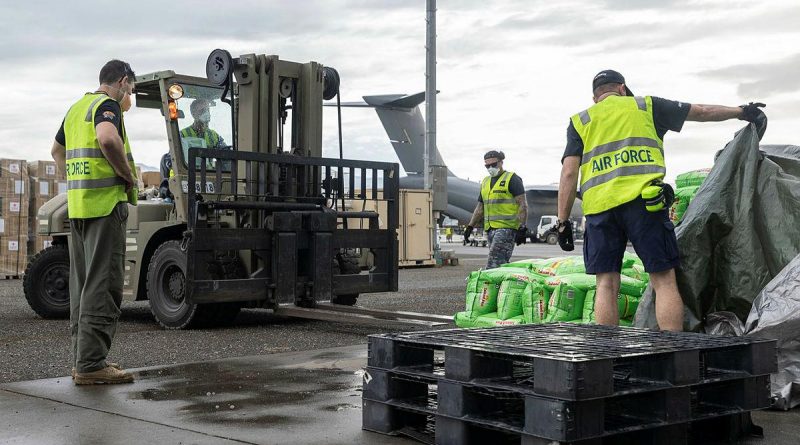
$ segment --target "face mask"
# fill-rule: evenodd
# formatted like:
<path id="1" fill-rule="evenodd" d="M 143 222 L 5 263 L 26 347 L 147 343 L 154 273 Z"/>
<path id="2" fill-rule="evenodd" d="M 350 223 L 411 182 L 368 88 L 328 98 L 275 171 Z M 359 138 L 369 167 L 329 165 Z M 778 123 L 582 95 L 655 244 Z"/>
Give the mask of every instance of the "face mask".
<path id="1" fill-rule="evenodd" d="M 499 173 L 500 171 L 498 167 L 491 167 L 487 169 L 487 171 L 491 177 L 496 177 Z"/>
<path id="2" fill-rule="evenodd" d="M 121 104 L 125 99 L 125 97 L 129 95 L 128 94 L 127 90 L 122 89 L 114 87 L 109 87 L 115 90 L 121 94 L 120 98 L 114 100 Z"/>
<path id="3" fill-rule="evenodd" d="M 122 111 L 122 112 L 126 112 L 130 110 L 132 106 L 131 96 L 130 95 L 126 93 L 123 98 L 120 102 L 120 107 Z"/>
<path id="4" fill-rule="evenodd" d="M 199 115 L 197 119 L 202 123 L 207 124 L 210 122 L 211 117 L 209 112 L 208 111 L 204 111 L 203 113 Z"/>

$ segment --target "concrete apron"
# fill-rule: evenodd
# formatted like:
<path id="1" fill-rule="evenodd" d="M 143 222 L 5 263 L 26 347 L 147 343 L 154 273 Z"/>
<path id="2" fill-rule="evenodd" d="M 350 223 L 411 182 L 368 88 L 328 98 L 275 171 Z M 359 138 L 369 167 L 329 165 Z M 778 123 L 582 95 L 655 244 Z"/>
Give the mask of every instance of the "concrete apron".
<path id="1" fill-rule="evenodd" d="M 366 364 L 366 344 L 321 350 L 275 354 L 134 370 L 138 380 L 132 384 L 85 386 L 75 386 L 69 377 L 10 383 L 0 387 L 0 443 L 27 444 L 107 444 L 147 443 L 358 444 L 409 444 L 407 440 L 361 431 L 361 403 L 363 368 Z"/>

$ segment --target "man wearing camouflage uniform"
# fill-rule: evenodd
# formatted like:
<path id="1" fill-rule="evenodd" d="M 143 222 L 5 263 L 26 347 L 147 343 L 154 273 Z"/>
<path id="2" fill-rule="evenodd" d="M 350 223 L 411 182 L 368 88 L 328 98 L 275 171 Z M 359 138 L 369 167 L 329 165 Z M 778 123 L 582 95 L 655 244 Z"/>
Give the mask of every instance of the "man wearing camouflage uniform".
<path id="1" fill-rule="evenodd" d="M 489 252 L 487 264 L 487 268 L 491 269 L 509 262 L 513 252 L 514 244 L 518 245 L 526 243 L 527 231 L 525 224 L 527 217 L 527 207 L 523 182 L 519 176 L 512 172 L 503 170 L 504 155 L 502 151 L 491 150 L 484 155 L 485 167 L 490 175 L 483 179 L 477 205 L 471 219 L 464 232 L 464 238 L 467 242 L 476 225 L 482 220 L 489 242 Z"/>

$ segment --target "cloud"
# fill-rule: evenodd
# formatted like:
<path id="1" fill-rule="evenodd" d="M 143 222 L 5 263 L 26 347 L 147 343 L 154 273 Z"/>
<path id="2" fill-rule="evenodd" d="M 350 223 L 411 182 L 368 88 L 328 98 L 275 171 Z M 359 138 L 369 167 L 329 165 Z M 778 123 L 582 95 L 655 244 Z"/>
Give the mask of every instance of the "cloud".
<path id="1" fill-rule="evenodd" d="M 557 182 L 567 117 L 589 105 L 588 78 L 601 69 L 616 67 L 630 79 L 636 93 L 651 91 L 689 98 L 730 100 L 736 95 L 769 101 L 770 128 L 765 139 L 778 143 L 793 142 L 800 100 L 796 22 L 800 21 L 800 6 L 793 1 L 695 0 L 623 0 L 550 2 L 543 0 L 461 0 L 457 2 L 438 1 L 438 146 L 451 170 L 474 179 L 486 175 L 480 157 L 487 147 L 501 147 L 515 160 L 514 167 L 529 185 Z M 51 141 L 69 105 L 85 91 L 95 88 L 98 68 L 113 56 L 131 62 L 138 74 L 167 69 L 202 77 L 207 54 L 214 48 L 227 48 L 235 55 L 247 53 L 279 54 L 283 60 L 314 61 L 336 67 L 342 77 L 343 100 L 359 100 L 365 94 L 422 92 L 425 85 L 425 2 L 401 0 L 304 0 L 300 2 L 249 0 L 223 3 L 207 0 L 162 2 L 143 0 L 133 5 L 113 5 L 105 1 L 61 2 L 0 3 L 4 39 L 0 40 L 0 92 L 5 102 L 0 111 L 0 157 L 48 158 Z M 347 157 L 397 161 L 373 110 L 343 109 L 344 150 Z M 739 122 L 724 124 L 688 125 L 682 134 L 668 137 L 670 169 L 707 167 L 707 158 L 695 153 L 725 144 Z M 135 109 L 127 120 L 136 160 L 155 166 L 167 145 L 163 119 L 157 111 Z M 325 154 L 338 156 L 335 113 L 325 111 L 323 136 Z"/>
<path id="2" fill-rule="evenodd" d="M 699 76 L 728 81 L 738 82 L 737 90 L 740 96 L 753 98 L 764 97 L 774 94 L 800 92 L 800 53 L 776 61 L 764 63 L 739 64 L 717 69 L 701 71 L 697 73 Z"/>

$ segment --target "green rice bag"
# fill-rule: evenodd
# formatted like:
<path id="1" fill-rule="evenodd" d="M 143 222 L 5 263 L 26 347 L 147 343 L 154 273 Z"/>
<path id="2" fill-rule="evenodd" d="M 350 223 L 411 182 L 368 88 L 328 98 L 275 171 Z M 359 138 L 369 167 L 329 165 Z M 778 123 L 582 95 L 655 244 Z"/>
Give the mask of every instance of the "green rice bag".
<path id="1" fill-rule="evenodd" d="M 634 263 L 631 267 L 622 269 L 621 274 L 628 277 L 641 281 L 646 284 L 649 283 L 649 274 L 645 271 L 643 266 Z"/>
<path id="2" fill-rule="evenodd" d="M 557 276 L 569 274 L 585 273 L 585 267 L 582 256 L 571 256 L 569 257 L 557 258 L 551 259 L 548 264 L 541 267 L 536 271 L 540 274 L 551 276 Z"/>
<path id="3" fill-rule="evenodd" d="M 539 268 L 548 265 L 548 259 L 524 259 L 526 260 L 521 260 L 504 264 L 499 267 L 508 267 L 525 268 L 529 270 L 535 271 Z"/>
<path id="4" fill-rule="evenodd" d="M 630 268 L 634 265 L 642 266 L 643 264 L 640 258 L 636 254 L 626 251 L 625 250 L 623 257 L 622 265 L 622 269 Z"/>
<path id="5" fill-rule="evenodd" d="M 582 274 L 571 274 L 567 275 L 557 276 L 546 280 L 545 284 L 552 289 L 561 284 L 566 284 L 581 289 L 585 293 L 592 289 L 596 289 L 596 278 L 594 275 Z M 642 295 L 647 285 L 645 282 L 623 275 L 621 276 L 619 293 L 638 297 Z"/>
<path id="6" fill-rule="evenodd" d="M 699 186 L 703 183 L 710 172 L 710 169 L 701 169 L 693 171 L 687 172 L 677 175 L 676 180 L 676 188 L 694 187 Z"/>
<path id="7" fill-rule="evenodd" d="M 635 297 L 628 295 L 620 294 L 618 297 L 618 307 L 619 315 L 620 319 L 629 319 L 633 317 L 637 310 L 640 299 L 640 297 Z"/>
<path id="8" fill-rule="evenodd" d="M 553 290 L 549 300 L 545 321 L 549 322 L 556 321 L 569 321 L 581 318 L 582 314 L 584 300 L 586 295 L 586 290 L 577 287 L 566 283 L 559 283 Z"/>
<path id="9" fill-rule="evenodd" d="M 592 289 L 586 293 L 582 314 L 582 319 L 584 323 L 594 323 L 596 322 L 594 309 L 596 290 Z"/>
<path id="10" fill-rule="evenodd" d="M 549 289 L 541 283 L 532 283 L 528 285 L 523 293 L 522 302 L 523 317 L 526 323 L 540 323 L 544 322 L 547 312 L 547 307 L 550 295 Z"/>
<path id="11" fill-rule="evenodd" d="M 632 325 L 632 320 L 620 319 L 619 324 L 619 326 L 626 327 L 631 327 Z"/>
<path id="12" fill-rule="evenodd" d="M 523 317 L 522 315 L 505 320 L 499 319 L 496 313 L 492 313 L 479 316 L 476 319 L 476 327 L 485 327 L 506 326 L 519 325 L 524 323 Z"/>
<path id="13" fill-rule="evenodd" d="M 549 278 L 545 281 L 545 285 L 549 287 L 551 291 L 561 284 L 566 284 L 580 289 L 584 291 L 584 293 L 591 289 L 596 288 L 596 276 L 582 273 L 562 275 Z"/>
<path id="14" fill-rule="evenodd" d="M 623 294 L 619 294 L 617 299 L 619 319 L 629 319 L 633 317 L 639 304 L 640 298 L 635 297 Z M 584 302 L 582 317 L 585 323 L 596 323 L 595 308 L 595 301 L 596 291 L 592 290 L 587 293 Z"/>
<path id="15" fill-rule="evenodd" d="M 523 314 L 522 303 L 523 293 L 530 283 L 535 280 L 527 273 L 525 274 L 511 274 L 501 283 L 498 294 L 497 303 L 497 314 L 499 319 L 506 320 Z"/>
<path id="16" fill-rule="evenodd" d="M 500 286 L 499 282 L 494 282 L 482 276 L 482 272 L 472 272 L 469 277 L 466 292 L 466 311 L 478 315 L 496 312 L 497 308 L 497 296 Z"/>
<path id="17" fill-rule="evenodd" d="M 468 311 L 459 312 L 454 315 L 454 321 L 457 326 L 463 328 L 469 328 L 476 327 L 476 320 L 478 316 Z"/>

